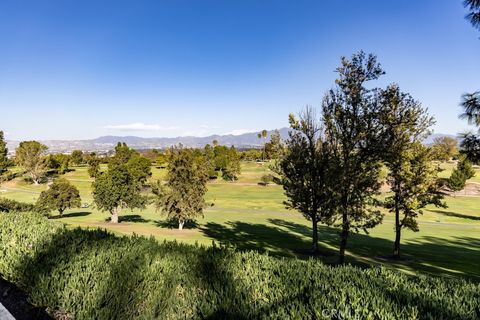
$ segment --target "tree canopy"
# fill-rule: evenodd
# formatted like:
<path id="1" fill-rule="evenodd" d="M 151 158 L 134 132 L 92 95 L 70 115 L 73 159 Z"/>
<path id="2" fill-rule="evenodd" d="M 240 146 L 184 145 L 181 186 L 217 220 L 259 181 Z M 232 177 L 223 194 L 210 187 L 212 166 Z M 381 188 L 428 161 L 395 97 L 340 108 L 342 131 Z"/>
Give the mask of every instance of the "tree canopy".
<path id="1" fill-rule="evenodd" d="M 292 130 L 286 143 L 286 153 L 280 160 L 278 164 L 274 167 L 276 172 L 280 177 L 279 182 L 283 187 L 288 200 L 284 202 L 287 208 L 297 210 L 308 220 L 312 222 L 312 252 L 318 252 L 318 222 L 329 222 L 331 210 L 327 209 L 331 199 L 329 175 L 330 162 L 328 150 L 325 144 L 322 126 L 314 109 L 308 106 L 300 114 L 298 119 L 290 114 L 289 120 Z"/>
<path id="2" fill-rule="evenodd" d="M 367 82 L 378 79 L 384 72 L 374 55 L 367 55 L 361 51 L 350 58 L 342 57 L 340 66 L 336 69 L 338 76 L 336 83 L 336 87 L 328 92 L 323 101 L 323 114 L 326 142 L 331 151 L 331 158 L 336 184 L 332 199 L 335 203 L 336 218 L 341 222 L 340 264 L 344 262 L 347 240 L 351 231 L 366 230 L 373 227 L 382 221 L 382 216 L 379 210 L 371 206 L 377 203 L 376 196 L 380 187 L 379 178 L 380 170 L 379 137 L 380 128 L 378 122 L 378 105 L 374 95 L 375 90 L 366 88 Z"/>
<path id="3" fill-rule="evenodd" d="M 204 198 L 207 188 L 208 175 L 204 163 L 195 157 L 193 150 L 180 147 L 170 148 L 167 172 L 167 181 L 164 187 L 159 180 L 153 191 L 156 196 L 156 205 L 157 209 L 161 209 L 168 218 L 177 221 L 179 229 L 183 229 L 185 222 L 194 220 L 199 216 L 203 216 L 203 210 L 206 205 Z"/>
<path id="4" fill-rule="evenodd" d="M 23 167 L 27 174 L 32 180 L 35 184 L 39 184 L 40 180 L 44 175 L 45 171 L 45 165 L 43 159 L 45 151 L 49 148 L 46 146 L 36 141 L 22 141 L 16 149 L 15 160 L 19 166 Z"/>
<path id="5" fill-rule="evenodd" d="M 61 217 L 65 210 L 69 208 L 81 207 L 81 199 L 80 194 L 78 189 L 67 180 L 64 178 L 59 178 L 54 181 L 46 191 L 42 191 L 37 202 L 37 207 L 47 209 L 47 211 L 58 210 Z"/>
<path id="6" fill-rule="evenodd" d="M 146 204 L 146 197 L 141 194 L 140 190 L 140 186 L 135 176 L 131 173 L 126 164 L 121 164 L 119 165 L 111 166 L 108 171 L 98 176 L 92 185 L 94 202 L 99 210 L 111 212 L 111 223 L 118 223 L 118 216 L 122 209 L 127 208 L 131 209 L 138 208 L 143 209 Z"/>
<path id="7" fill-rule="evenodd" d="M 7 171 L 8 167 L 10 166 L 10 162 L 8 158 L 7 157 L 8 153 L 8 149 L 7 149 L 3 131 L 0 131 L 0 175 Z"/>

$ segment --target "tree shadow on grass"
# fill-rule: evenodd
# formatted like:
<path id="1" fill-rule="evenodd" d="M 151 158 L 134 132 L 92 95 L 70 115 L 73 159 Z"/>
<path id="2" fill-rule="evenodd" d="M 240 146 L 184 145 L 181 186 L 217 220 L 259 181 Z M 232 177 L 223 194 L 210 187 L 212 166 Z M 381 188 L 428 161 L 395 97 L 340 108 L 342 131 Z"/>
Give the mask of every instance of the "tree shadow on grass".
<path id="1" fill-rule="evenodd" d="M 135 214 L 131 214 L 129 215 L 119 215 L 119 223 L 123 222 L 140 223 L 147 223 L 151 221 L 151 220 L 143 218 L 141 215 Z M 108 217 L 104 219 L 106 222 L 110 222 L 111 221 L 111 217 Z"/>
<path id="2" fill-rule="evenodd" d="M 243 251 L 248 250 L 254 250 L 260 252 L 267 252 L 271 255 L 289 257 L 295 256 L 294 250 L 299 249 L 310 249 L 311 243 L 300 235 L 285 231 L 274 226 L 270 226 L 263 224 L 256 224 L 237 221 L 227 222 L 226 226 L 221 224 L 210 222 L 200 228 L 205 235 L 225 245 L 231 245 L 238 249 Z"/>
<path id="3" fill-rule="evenodd" d="M 451 217 L 455 217 L 460 218 L 477 221 L 480 221 L 480 216 L 473 216 L 450 211 L 433 210 L 429 210 L 432 212 Z"/>
<path id="4" fill-rule="evenodd" d="M 62 215 L 62 216 L 58 214 L 54 216 L 51 216 L 50 219 L 61 219 L 65 218 L 80 217 L 87 216 L 91 214 L 91 212 L 87 212 L 86 211 L 82 212 L 78 212 L 66 213 Z"/>
<path id="5" fill-rule="evenodd" d="M 401 243 L 401 250 L 404 260 L 393 260 L 385 259 L 386 255 L 392 254 L 394 234 L 392 230 L 392 240 L 361 233 L 351 234 L 348 241 L 347 250 L 351 253 L 347 255 L 347 262 L 364 267 L 373 263 L 387 265 L 413 272 L 421 271 L 436 276 L 461 276 L 480 281 L 480 272 L 478 268 L 480 264 L 480 238 L 456 236 L 451 239 L 447 239 L 431 236 L 424 236 L 414 239 L 403 239 Z M 338 248 L 339 240 L 338 229 L 326 226 L 319 226 L 319 240 L 332 247 Z M 306 236 L 310 233 L 309 228 L 303 225 L 278 219 L 272 219 L 270 222 L 287 228 L 293 232 L 297 232 Z"/>
<path id="6" fill-rule="evenodd" d="M 163 228 L 174 229 L 178 229 L 178 221 L 173 219 L 168 219 L 164 220 L 158 220 L 154 221 L 154 222 L 157 227 Z M 195 229 L 199 227 L 198 223 L 195 221 L 186 221 L 183 227 L 185 229 Z"/>

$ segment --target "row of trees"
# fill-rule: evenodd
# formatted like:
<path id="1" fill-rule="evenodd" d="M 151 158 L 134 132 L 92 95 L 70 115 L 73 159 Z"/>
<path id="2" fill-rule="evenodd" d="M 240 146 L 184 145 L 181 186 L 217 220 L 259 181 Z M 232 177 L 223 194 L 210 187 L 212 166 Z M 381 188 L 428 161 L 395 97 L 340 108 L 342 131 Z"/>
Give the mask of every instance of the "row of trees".
<path id="1" fill-rule="evenodd" d="M 324 96 L 320 115 L 309 106 L 297 117 L 290 115 L 289 122 L 293 130 L 287 143 L 287 153 L 279 162 L 276 169 L 288 199 L 285 206 L 299 211 L 312 222 L 312 251 L 318 251 L 318 223 L 340 226 L 341 232 L 339 255 L 343 264 L 348 240 L 352 232 L 366 231 L 382 222 L 382 214 L 378 208 L 381 204 L 395 215 L 395 234 L 394 256 L 399 256 L 401 232 L 403 228 L 419 230 L 415 219 L 424 207 L 430 203 L 444 207 L 436 178 L 437 168 L 433 166 L 431 150 L 421 143 L 429 133 L 429 129 L 434 122 L 423 107 L 407 93 L 403 93 L 395 83 L 384 89 L 368 88 L 369 82 L 378 79 L 384 72 L 374 55 L 367 55 L 360 51 L 350 59 L 342 58 L 340 67 L 336 70 L 339 76 L 336 81 L 336 86 Z M 387 182 L 392 192 L 383 203 L 378 198 L 381 183 L 380 172 L 383 164 L 388 168 Z"/>
<path id="2" fill-rule="evenodd" d="M 202 214 L 205 204 L 204 196 L 207 190 L 206 185 L 209 178 L 210 159 L 207 154 L 198 149 L 188 149 L 181 146 L 171 148 L 166 152 L 167 172 L 166 183 L 158 179 L 151 187 L 146 184 L 148 178 L 151 174 L 151 163 L 149 159 L 143 157 L 123 143 L 119 143 L 115 149 L 115 156 L 110 160 L 107 171 L 99 175 L 92 184 L 94 202 L 99 210 L 111 212 L 111 223 L 118 223 L 121 210 L 126 208 L 133 209 L 143 209 L 148 203 L 153 202 L 158 210 L 162 210 L 168 218 L 178 222 L 179 229 L 183 229 L 184 224 Z M 152 200 L 149 196 L 147 191 L 151 189 L 154 196 Z"/>

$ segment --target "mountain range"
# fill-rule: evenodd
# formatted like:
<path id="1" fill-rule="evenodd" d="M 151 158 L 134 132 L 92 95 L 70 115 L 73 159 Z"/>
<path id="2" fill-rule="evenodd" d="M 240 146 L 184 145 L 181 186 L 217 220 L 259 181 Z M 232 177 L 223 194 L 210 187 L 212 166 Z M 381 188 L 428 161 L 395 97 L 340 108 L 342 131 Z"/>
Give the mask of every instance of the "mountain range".
<path id="1" fill-rule="evenodd" d="M 40 140 L 40 142 L 48 146 L 50 154 L 60 152 L 65 153 L 69 153 L 74 150 L 79 150 L 91 152 L 107 152 L 113 150 L 115 146 L 118 142 L 126 142 L 131 148 L 138 149 L 163 149 L 175 145 L 181 144 L 188 147 L 202 147 L 209 143 L 211 144 L 213 140 L 217 140 L 219 144 L 229 146 L 234 146 L 238 148 L 257 148 L 263 145 L 265 141 L 269 141 L 271 134 L 276 130 L 269 130 L 266 139 L 259 139 L 256 132 L 247 133 L 239 135 L 212 135 L 204 137 L 187 136 L 168 138 L 164 137 L 152 138 L 146 138 L 134 136 L 102 136 L 95 139 L 81 140 Z M 453 135 L 443 134 L 433 134 L 424 141 L 425 144 L 431 144 L 435 138 L 446 136 L 457 138 Z M 7 141 L 7 146 L 11 154 L 13 154 L 20 141 Z M 278 130 L 282 139 L 288 139 L 289 128 L 282 128 Z"/>
<path id="2" fill-rule="evenodd" d="M 133 149 L 163 149 L 175 145 L 181 144 L 188 147 L 202 147 L 216 139 L 220 145 L 233 146 L 240 148 L 253 148 L 262 146 L 265 141 L 269 141 L 271 134 L 276 130 L 269 130 L 266 139 L 258 139 L 258 132 L 254 132 L 237 135 L 212 135 L 204 137 L 187 136 L 170 138 L 162 137 L 145 138 L 134 136 L 102 136 L 95 139 L 83 140 L 39 140 L 41 143 L 46 145 L 51 153 L 61 152 L 68 153 L 74 150 L 105 152 L 112 151 L 118 142 L 124 142 Z M 20 141 L 7 141 L 7 147 L 12 153 L 18 145 Z M 278 130 L 282 139 L 287 139 L 290 128 L 282 128 Z"/>

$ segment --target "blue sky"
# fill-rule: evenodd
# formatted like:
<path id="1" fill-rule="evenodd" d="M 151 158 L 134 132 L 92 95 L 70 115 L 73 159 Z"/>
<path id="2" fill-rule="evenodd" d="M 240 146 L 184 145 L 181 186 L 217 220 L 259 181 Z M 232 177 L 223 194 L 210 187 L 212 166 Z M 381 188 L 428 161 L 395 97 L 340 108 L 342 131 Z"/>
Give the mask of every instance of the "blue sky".
<path id="1" fill-rule="evenodd" d="M 387 73 L 376 85 L 383 86 L 393 81 L 423 103 L 437 120 L 434 132 L 454 134 L 468 128 L 467 124 L 457 118 L 461 93 L 480 90 L 480 33 L 464 19 L 465 11 L 461 0 L 361 1 L 196 0 L 134 1 L 36 1 L 0 0 L 0 126 L 7 134 L 7 139 L 81 139 L 107 135 L 163 136 L 224 134 L 286 127 L 289 113 L 298 111 L 307 104 L 319 107 L 325 91 L 333 86 L 336 68 L 342 55 L 349 56 L 360 49 L 375 53 Z"/>

